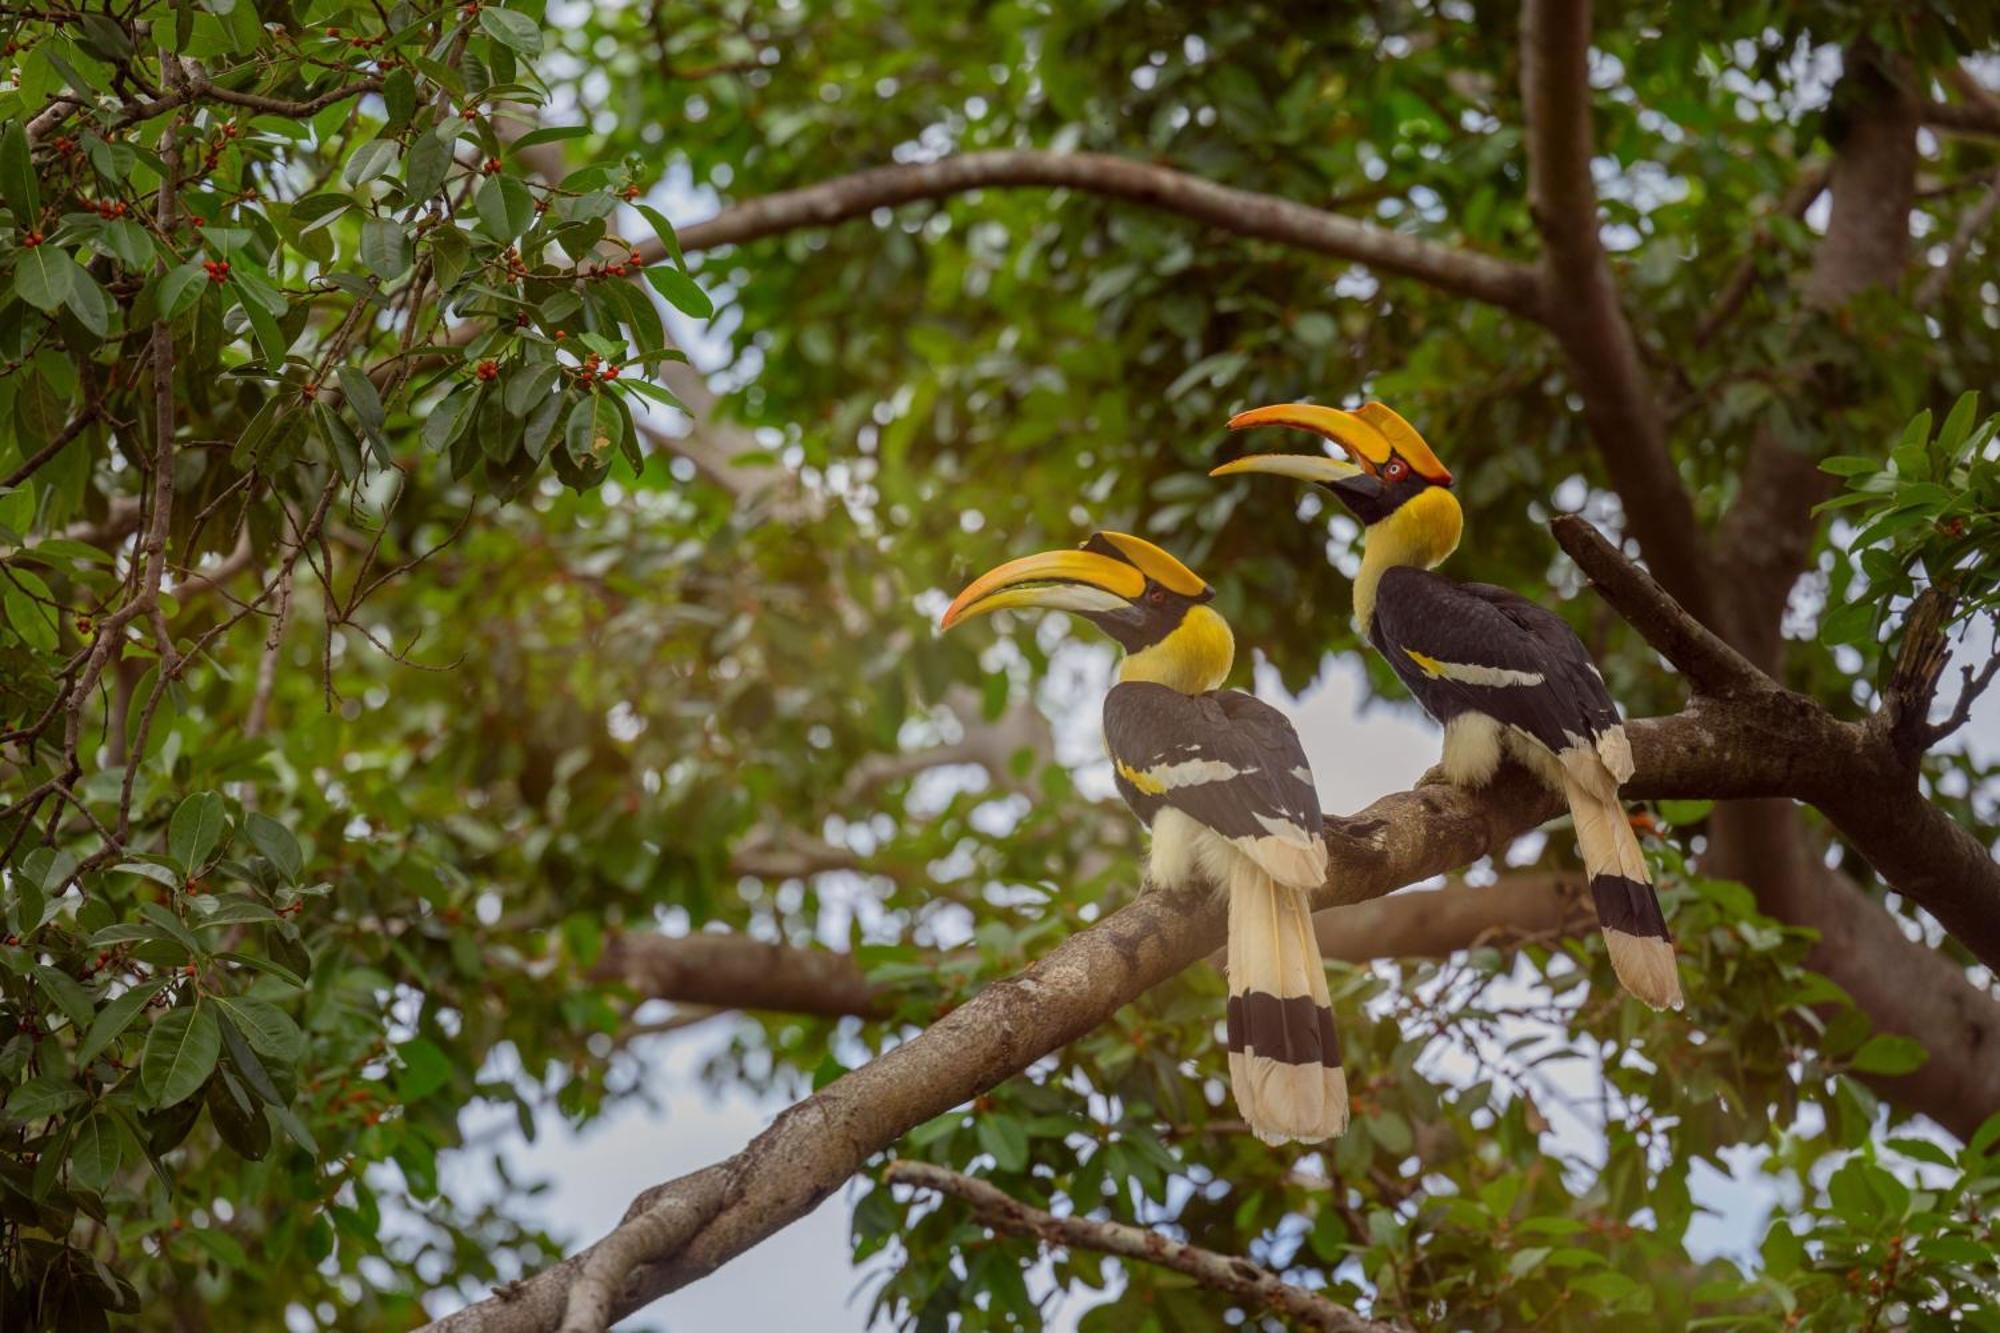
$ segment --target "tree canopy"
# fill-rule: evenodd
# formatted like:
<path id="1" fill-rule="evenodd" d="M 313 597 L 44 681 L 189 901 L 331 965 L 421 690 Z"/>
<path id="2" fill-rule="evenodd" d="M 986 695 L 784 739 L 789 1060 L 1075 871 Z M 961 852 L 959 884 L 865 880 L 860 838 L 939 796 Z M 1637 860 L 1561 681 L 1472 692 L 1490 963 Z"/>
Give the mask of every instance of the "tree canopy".
<path id="1" fill-rule="evenodd" d="M 6 7 L 0 114 L 0 1304 L 46 1326 L 602 1328 L 848 1188 L 855 1258 L 889 1327 L 1032 1328 L 1074 1298 L 1091 1333 L 1279 1320 L 1329 1328 L 2000 1327 L 2000 883 L 1995 785 L 1962 729 L 1990 677 L 2000 484 L 1991 388 L 2000 382 L 2000 117 L 1994 20 L 1982 5 L 1286 4 L 485 3 L 67 0 Z M 998 559 L 1121 528 L 1165 543 L 1214 582 L 1241 644 L 1298 690 L 1359 643 L 1347 622 L 1356 530 L 1309 496 L 1209 479 L 1234 409 L 1299 396 L 1392 402 L 1458 473 L 1470 533 L 1450 572 L 1530 592 L 1572 621 L 1631 717 L 1649 833 L 1690 1003 L 1660 1016 L 1621 996 L 1589 923 L 1569 838 L 1528 837 L 1557 811 L 1524 780 L 1475 795 L 1431 784 L 1328 819 L 1333 863 L 1319 921 L 1355 1093 L 1355 1125 L 1324 1152 L 1270 1149 L 1247 1136 L 1224 1097 L 1218 907 L 1201 894 L 1140 893 L 1138 831 L 1056 752 L 1047 714 L 1089 708 L 1107 658 L 1052 619 L 934 636 L 944 596 Z M 437 1188 L 474 1105 L 584 1124 L 629 1095 L 657 1042 L 715 1009 L 741 1013 L 708 1076 L 801 1099 L 737 1158 L 645 1194 L 609 1239 L 543 1234 L 529 1180 L 476 1204 Z M 1752 1263 L 1691 1255 L 1692 1169 L 1748 1147 L 1789 1200 Z M 1593 1074 L 1582 1152 L 1549 1130 L 1555 1065 Z M 1054 1296 L 1023 1279 L 1038 1240 L 1053 1246 Z M 1383 706 L 1411 705 L 1371 655 Z"/>

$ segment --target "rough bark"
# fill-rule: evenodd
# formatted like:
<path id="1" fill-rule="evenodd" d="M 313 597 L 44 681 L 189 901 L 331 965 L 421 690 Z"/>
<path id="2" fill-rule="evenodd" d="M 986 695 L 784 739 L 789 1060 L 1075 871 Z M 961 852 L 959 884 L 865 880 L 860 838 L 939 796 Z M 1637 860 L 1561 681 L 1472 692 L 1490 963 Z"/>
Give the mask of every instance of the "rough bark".
<path id="1" fill-rule="evenodd" d="M 1526 116 L 1530 208 L 1544 247 L 1539 273 L 1540 315 L 1568 356 L 1592 438 L 1624 506 L 1627 527 L 1669 591 L 1703 623 L 1715 624 L 1714 584 L 1693 503 L 1668 450 L 1664 420 L 1599 236 L 1597 198 L 1591 175 L 1593 142 L 1588 71 L 1591 20 L 1589 0 L 1529 0 L 1523 11 L 1521 77 Z"/>

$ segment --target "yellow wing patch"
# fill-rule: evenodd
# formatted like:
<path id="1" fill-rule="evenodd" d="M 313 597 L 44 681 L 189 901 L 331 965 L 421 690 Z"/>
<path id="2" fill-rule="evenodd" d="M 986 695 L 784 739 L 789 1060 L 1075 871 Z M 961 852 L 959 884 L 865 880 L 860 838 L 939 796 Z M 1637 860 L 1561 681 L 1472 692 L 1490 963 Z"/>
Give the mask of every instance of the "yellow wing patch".
<path id="1" fill-rule="evenodd" d="M 1119 775 L 1141 792 L 1150 795 L 1162 795 L 1166 789 L 1165 784 L 1145 771 L 1135 769 L 1121 759 L 1114 759 L 1115 767 Z"/>
<path id="2" fill-rule="evenodd" d="M 1446 663 L 1407 647 L 1403 651 L 1426 675 L 1434 679 L 1444 678 L 1446 674 Z"/>

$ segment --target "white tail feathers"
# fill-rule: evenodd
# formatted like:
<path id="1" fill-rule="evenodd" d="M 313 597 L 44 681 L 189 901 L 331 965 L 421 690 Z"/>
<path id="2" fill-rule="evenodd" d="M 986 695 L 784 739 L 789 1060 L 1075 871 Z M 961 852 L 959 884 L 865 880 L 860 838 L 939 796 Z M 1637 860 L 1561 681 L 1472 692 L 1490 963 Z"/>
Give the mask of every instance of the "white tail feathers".
<path id="1" fill-rule="evenodd" d="M 1257 862 L 1239 856 L 1229 874 L 1228 1041 L 1231 1082 L 1238 1107 L 1256 1135 L 1266 1143 L 1316 1142 L 1342 1133 L 1348 1122 L 1348 1091 L 1332 1024 L 1328 988 L 1305 894 L 1277 883 Z"/>
<path id="2" fill-rule="evenodd" d="M 1617 793 L 1617 783 L 1595 755 L 1564 754 L 1564 786 L 1599 921 L 1616 975 L 1630 993 L 1656 1009 L 1681 1007 L 1683 1000 L 1673 946 L 1642 850 Z"/>

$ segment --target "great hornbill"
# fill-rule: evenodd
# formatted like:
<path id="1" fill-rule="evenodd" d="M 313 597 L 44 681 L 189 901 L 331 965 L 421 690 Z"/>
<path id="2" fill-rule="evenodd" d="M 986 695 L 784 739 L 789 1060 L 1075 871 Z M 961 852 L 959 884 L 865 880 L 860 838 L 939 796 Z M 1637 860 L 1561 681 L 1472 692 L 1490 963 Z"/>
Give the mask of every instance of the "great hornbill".
<path id="1" fill-rule="evenodd" d="M 1657 1009 L 1681 1004 L 1681 992 L 1671 939 L 1643 854 L 1620 801 L 1619 788 L 1633 773 L 1632 755 L 1616 706 L 1582 642 L 1560 617 L 1510 590 L 1488 584 L 1460 583 L 1430 571 L 1457 548 L 1463 513 L 1451 489 L 1453 477 L 1410 423 L 1381 403 L 1371 401 L 1352 413 L 1304 402 L 1259 408 L 1231 418 L 1231 430 L 1276 424 L 1311 431 L 1341 447 L 1349 462 L 1325 456 L 1250 455 L 1212 470 L 1213 477 L 1260 471 L 1325 485 L 1365 527 L 1363 558 L 1354 589 L 1354 622 L 1444 731 L 1443 768 L 1449 781 L 1474 788 L 1490 781 L 1504 754 L 1515 758 L 1567 799 L 1613 968 L 1626 989 Z"/>
<path id="2" fill-rule="evenodd" d="M 1002 608 L 1039 607 L 1070 611 L 1096 624 L 1125 650 L 1117 678 L 1103 705 L 1104 738 L 1121 796 L 1151 832 L 1150 881 L 1167 888 L 1201 877 L 1229 893 L 1227 1046 L 1230 1076 L 1237 1104 L 1254 1132 L 1266 1142 L 1319 1141 L 1345 1130 L 1349 1100 L 1307 896 L 1325 880 L 1327 859 L 1316 787 L 1297 733 L 1281 712 L 1246 693 L 1220 688 L 1233 663 L 1234 642 L 1226 621 L 1209 606 L 1214 590 L 1172 555 L 1133 535 L 1100 531 L 1075 550 L 1045 552 L 1004 563 L 968 585 L 945 611 L 940 628 Z"/>

